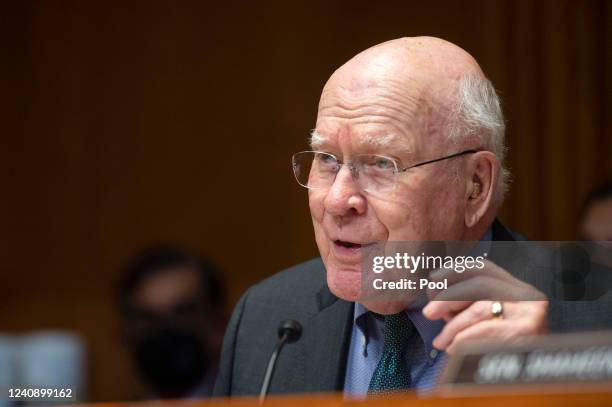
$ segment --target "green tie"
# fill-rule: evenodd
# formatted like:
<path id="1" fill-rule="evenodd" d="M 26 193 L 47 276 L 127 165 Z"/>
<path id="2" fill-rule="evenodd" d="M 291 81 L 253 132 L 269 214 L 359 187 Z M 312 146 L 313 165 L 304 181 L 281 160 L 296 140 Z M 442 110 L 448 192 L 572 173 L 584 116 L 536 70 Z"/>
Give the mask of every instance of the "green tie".
<path id="1" fill-rule="evenodd" d="M 410 388 L 411 384 L 410 371 L 405 359 L 407 342 L 416 332 L 414 326 L 403 311 L 397 314 L 384 316 L 384 343 L 383 354 L 373 374 L 368 390 L 368 394 L 378 394 Z"/>

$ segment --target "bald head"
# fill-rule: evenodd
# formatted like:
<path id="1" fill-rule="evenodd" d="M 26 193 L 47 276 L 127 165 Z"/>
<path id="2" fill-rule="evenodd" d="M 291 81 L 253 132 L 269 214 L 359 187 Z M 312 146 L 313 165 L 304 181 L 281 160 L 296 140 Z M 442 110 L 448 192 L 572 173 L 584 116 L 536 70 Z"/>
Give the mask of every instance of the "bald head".
<path id="1" fill-rule="evenodd" d="M 370 48 L 358 54 L 334 72 L 325 86 L 322 96 L 322 107 L 325 107 L 326 97 L 338 92 L 344 93 L 344 97 L 358 97 L 372 90 L 384 91 L 387 86 L 422 102 L 426 97 L 428 104 L 437 105 L 436 111 L 446 111 L 456 98 L 459 80 L 467 76 L 484 77 L 480 67 L 472 56 L 462 49 L 447 41 L 432 37 L 415 37 L 391 40 Z"/>
<path id="2" fill-rule="evenodd" d="M 336 80 L 344 80 L 361 76 L 366 76 L 382 78 L 392 76 L 403 78 L 435 79 L 448 81 L 457 80 L 462 76 L 469 74 L 483 75 L 479 65 L 473 57 L 461 48 L 447 41 L 432 37 L 397 38 L 372 47 L 358 54 L 338 69 L 331 77 L 329 83 L 333 83 Z"/>

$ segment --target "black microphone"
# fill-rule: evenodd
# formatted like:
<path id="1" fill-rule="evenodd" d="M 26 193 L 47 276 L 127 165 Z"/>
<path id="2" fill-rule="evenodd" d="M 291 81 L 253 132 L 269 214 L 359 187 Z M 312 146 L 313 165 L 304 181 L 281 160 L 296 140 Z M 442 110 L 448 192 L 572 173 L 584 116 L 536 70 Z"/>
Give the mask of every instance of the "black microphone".
<path id="1" fill-rule="evenodd" d="M 302 331 L 302 326 L 297 320 L 285 320 L 280 325 L 278 329 L 278 340 L 269 360 L 261 389 L 259 399 L 259 403 L 262 404 L 266 398 L 277 359 L 280 352 L 285 343 L 290 343 L 295 342 L 300 339 Z"/>

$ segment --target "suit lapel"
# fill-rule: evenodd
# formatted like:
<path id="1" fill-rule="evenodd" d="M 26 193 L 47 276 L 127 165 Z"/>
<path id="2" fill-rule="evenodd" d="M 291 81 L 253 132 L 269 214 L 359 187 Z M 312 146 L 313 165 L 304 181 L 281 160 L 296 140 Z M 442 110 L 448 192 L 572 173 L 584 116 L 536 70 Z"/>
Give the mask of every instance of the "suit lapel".
<path id="1" fill-rule="evenodd" d="M 315 391 L 324 392 L 337 391 L 343 388 L 344 377 L 352 326 L 354 304 L 337 298 L 329 290 L 325 284 L 319 292 L 317 296 L 319 312 L 310 319 L 304 329 L 304 350 L 306 357 L 304 364 L 305 381 L 306 391 Z"/>

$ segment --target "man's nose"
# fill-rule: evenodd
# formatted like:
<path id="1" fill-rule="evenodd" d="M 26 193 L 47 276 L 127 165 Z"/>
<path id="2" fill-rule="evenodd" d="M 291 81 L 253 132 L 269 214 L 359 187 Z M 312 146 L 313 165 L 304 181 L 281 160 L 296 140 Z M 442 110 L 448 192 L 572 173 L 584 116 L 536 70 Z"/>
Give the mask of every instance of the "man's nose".
<path id="1" fill-rule="evenodd" d="M 366 201 L 364 196 L 358 185 L 357 178 L 358 174 L 355 174 L 353 169 L 344 164 L 340 169 L 324 200 L 325 210 L 329 213 L 335 216 L 346 216 L 352 214 L 359 215 L 364 213 L 366 209 Z"/>

